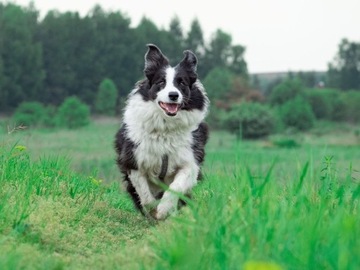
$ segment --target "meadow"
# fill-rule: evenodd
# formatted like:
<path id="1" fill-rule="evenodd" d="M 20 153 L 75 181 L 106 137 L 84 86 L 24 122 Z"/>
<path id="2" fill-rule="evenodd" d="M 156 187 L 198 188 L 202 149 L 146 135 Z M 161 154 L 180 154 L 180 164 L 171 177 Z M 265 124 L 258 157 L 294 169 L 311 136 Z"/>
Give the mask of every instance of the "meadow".
<path id="1" fill-rule="evenodd" d="M 335 129 L 324 124 L 308 133 L 274 136 L 266 140 L 248 141 L 237 140 L 235 136 L 224 132 L 213 131 L 207 146 L 207 155 L 203 170 L 205 176 L 195 189 L 193 199 L 187 206 L 165 221 L 154 224 L 148 221 L 135 210 L 129 197 L 121 189 L 119 172 L 116 166 L 113 145 L 114 135 L 120 124 L 115 118 L 95 119 L 89 126 L 75 130 L 17 129 L 2 122 L 0 139 L 0 269 L 246 269 L 360 269 L 360 218 L 359 211 L 360 189 L 360 140 L 353 128 L 345 125 L 339 125 Z"/>

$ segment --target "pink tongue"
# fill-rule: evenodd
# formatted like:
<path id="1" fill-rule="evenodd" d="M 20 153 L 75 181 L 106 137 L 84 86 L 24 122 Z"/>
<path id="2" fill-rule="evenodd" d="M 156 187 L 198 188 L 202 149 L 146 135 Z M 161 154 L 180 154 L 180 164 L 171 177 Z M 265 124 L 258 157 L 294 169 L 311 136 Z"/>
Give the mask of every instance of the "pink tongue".
<path id="1" fill-rule="evenodd" d="M 176 113 L 178 109 L 178 105 L 176 104 L 168 103 L 163 104 L 165 105 L 166 109 L 169 113 Z"/>

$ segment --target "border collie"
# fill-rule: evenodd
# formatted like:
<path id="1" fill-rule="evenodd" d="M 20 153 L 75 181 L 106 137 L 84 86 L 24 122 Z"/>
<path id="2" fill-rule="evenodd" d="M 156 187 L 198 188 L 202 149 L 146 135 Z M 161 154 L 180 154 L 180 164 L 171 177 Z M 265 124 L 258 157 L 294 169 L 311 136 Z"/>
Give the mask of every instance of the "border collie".
<path id="1" fill-rule="evenodd" d="M 122 126 L 116 135 L 115 146 L 117 154 L 117 163 L 124 177 L 125 186 L 135 205 L 143 214 L 151 219 L 162 220 L 178 209 L 185 202 L 180 199 L 190 195 L 191 191 L 201 177 L 200 168 L 205 156 L 204 148 L 208 138 L 208 126 L 203 121 L 207 114 L 209 100 L 203 86 L 197 77 L 197 59 L 194 53 L 188 50 L 184 51 L 184 57 L 181 62 L 174 67 L 170 66 L 169 61 L 157 46 L 148 43 L 148 50 L 145 56 L 145 64 L 144 73 L 146 78 L 136 84 L 134 90 L 129 94 L 123 117 Z"/>

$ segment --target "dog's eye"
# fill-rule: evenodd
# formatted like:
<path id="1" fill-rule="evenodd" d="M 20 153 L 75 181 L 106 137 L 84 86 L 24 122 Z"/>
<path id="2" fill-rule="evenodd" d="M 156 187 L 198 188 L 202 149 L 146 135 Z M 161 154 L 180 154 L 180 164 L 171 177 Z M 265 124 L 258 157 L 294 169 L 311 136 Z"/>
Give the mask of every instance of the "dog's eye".
<path id="1" fill-rule="evenodd" d="M 185 82 L 184 81 L 180 79 L 179 81 L 178 79 L 178 84 L 182 87 L 183 87 L 187 86 Z"/>
<path id="2" fill-rule="evenodd" d="M 161 80 L 156 83 L 158 86 L 164 86 L 165 84 L 165 80 Z"/>

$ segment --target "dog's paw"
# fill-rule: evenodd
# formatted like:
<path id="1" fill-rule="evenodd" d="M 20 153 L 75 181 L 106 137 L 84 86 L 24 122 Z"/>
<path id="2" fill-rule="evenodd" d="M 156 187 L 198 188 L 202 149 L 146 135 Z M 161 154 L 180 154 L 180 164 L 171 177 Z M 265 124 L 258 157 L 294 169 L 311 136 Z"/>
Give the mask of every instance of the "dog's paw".
<path id="1" fill-rule="evenodd" d="M 157 220 L 156 216 L 158 203 L 159 202 L 155 201 L 153 203 L 145 205 L 142 206 L 144 215 L 151 221 L 153 222 Z"/>
<path id="2" fill-rule="evenodd" d="M 156 209 L 156 214 L 155 216 L 157 220 L 163 220 L 167 218 L 168 216 L 176 211 L 177 207 L 178 198 L 172 194 L 170 194 L 172 195 L 162 199 Z"/>

